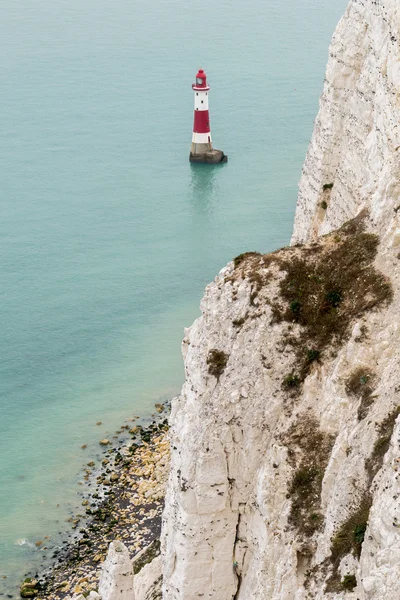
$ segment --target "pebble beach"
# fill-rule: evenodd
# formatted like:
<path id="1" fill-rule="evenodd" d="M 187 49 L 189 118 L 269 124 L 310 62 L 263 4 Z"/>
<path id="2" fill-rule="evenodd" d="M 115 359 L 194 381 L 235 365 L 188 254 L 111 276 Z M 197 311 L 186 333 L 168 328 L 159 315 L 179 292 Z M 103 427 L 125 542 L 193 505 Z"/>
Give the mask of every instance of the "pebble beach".
<path id="1" fill-rule="evenodd" d="M 85 477 L 88 481 L 88 492 L 82 494 L 82 512 L 70 518 L 72 532 L 61 548 L 54 548 L 53 555 L 54 564 L 44 573 L 27 576 L 21 586 L 21 597 L 43 600 L 65 600 L 76 594 L 87 594 L 91 591 L 97 591 L 102 564 L 106 557 L 110 541 L 121 540 L 128 549 L 132 559 L 145 548 L 151 546 L 153 554 L 157 554 L 166 484 L 168 479 L 170 454 L 166 413 L 169 409 L 169 405 L 156 405 L 160 415 L 148 426 L 135 425 L 130 430 L 131 440 L 121 447 L 112 447 L 108 439 L 99 440 L 105 451 L 100 470 L 95 468 L 94 462 L 88 462 Z M 44 549 L 51 550 L 43 540 Z"/>

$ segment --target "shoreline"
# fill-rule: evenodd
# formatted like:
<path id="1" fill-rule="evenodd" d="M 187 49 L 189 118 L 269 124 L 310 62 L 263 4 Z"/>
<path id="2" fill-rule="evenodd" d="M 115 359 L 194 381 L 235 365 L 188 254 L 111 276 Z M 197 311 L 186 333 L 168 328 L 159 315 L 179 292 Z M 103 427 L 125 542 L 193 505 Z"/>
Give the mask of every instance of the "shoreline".
<path id="1" fill-rule="evenodd" d="M 108 439 L 99 442 L 104 448 L 100 469 L 92 461 L 86 464 L 91 470 L 87 475 L 88 488 L 82 494 L 82 510 L 69 519 L 72 524 L 71 532 L 67 532 L 61 545 L 47 548 L 52 554 L 51 564 L 45 571 L 24 577 L 21 583 L 21 597 L 43 600 L 65 600 L 75 594 L 97 591 L 101 568 L 107 554 L 110 542 L 120 540 L 127 546 L 131 559 L 159 538 L 161 530 L 161 520 L 164 503 L 165 489 L 169 473 L 169 453 L 168 422 L 171 400 L 156 405 L 157 414 L 153 414 L 150 425 L 133 424 L 129 432 L 131 438 L 115 446 Z"/>

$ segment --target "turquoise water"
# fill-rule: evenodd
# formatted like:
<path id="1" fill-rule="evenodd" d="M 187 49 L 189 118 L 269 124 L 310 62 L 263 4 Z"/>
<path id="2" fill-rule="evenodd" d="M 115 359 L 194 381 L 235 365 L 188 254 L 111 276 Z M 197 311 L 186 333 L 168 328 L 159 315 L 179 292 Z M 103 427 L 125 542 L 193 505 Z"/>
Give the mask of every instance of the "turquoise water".
<path id="1" fill-rule="evenodd" d="M 268 251 L 289 242 L 299 177 L 318 104 L 332 31 L 346 4 L 345 0 L 282 0 L 277 3 L 204 0 L 200 2 L 125 0 L 3 0 L 0 24 L 0 72 L 2 87 L 0 166 L 1 184 L 0 254 L 1 258 L 0 381 L 0 578 L 0 592 L 14 593 L 16 583 L 26 571 L 42 563 L 47 552 L 35 550 L 34 541 L 66 531 L 68 513 L 80 504 L 78 484 L 83 464 L 98 453 L 98 439 L 111 435 L 128 416 L 149 414 L 155 402 L 178 392 L 184 378 L 179 344 L 184 330 L 197 315 L 203 288 L 229 259 L 246 250 Z M 188 165 L 193 105 L 191 84 L 198 67 L 205 68 L 211 85 L 210 108 L 214 144 L 229 154 L 229 164 L 217 167 Z"/>

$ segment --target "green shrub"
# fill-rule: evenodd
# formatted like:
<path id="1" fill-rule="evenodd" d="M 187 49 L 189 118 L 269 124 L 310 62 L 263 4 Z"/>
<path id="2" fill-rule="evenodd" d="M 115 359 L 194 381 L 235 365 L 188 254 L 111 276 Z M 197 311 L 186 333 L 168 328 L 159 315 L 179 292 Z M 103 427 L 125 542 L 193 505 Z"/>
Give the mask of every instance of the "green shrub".
<path id="1" fill-rule="evenodd" d="M 354 530 L 354 537 L 356 544 L 360 545 L 364 542 L 365 534 L 367 526 L 367 523 L 361 523 L 357 525 L 356 526 Z"/>
<path id="2" fill-rule="evenodd" d="M 320 351 L 315 349 L 308 349 L 307 352 L 307 362 L 310 363 L 316 361 L 318 361 L 320 358 Z"/>
<path id="3" fill-rule="evenodd" d="M 300 314 L 301 310 L 301 304 L 297 299 L 290 304 L 290 309 L 295 317 L 297 318 Z"/>
<path id="4" fill-rule="evenodd" d="M 345 575 L 342 581 L 342 585 L 343 589 L 350 591 L 353 591 L 357 584 L 356 576 L 354 575 Z"/>
<path id="5" fill-rule="evenodd" d="M 327 210 L 328 206 L 327 202 L 326 201 L 322 201 L 320 204 L 320 205 L 323 210 Z"/>
<path id="6" fill-rule="evenodd" d="M 335 183 L 327 183 L 329 184 L 324 184 L 323 187 L 323 191 L 330 190 L 333 188 L 334 184 Z"/>
<path id="7" fill-rule="evenodd" d="M 339 289 L 335 289 L 337 290 L 332 290 L 327 293 L 325 299 L 329 307 L 338 308 L 341 303 L 343 299 L 342 291 Z"/>
<path id="8" fill-rule="evenodd" d="M 284 378 L 283 383 L 283 387 L 289 389 L 298 388 L 300 384 L 300 379 L 298 375 L 294 373 L 290 373 Z"/>

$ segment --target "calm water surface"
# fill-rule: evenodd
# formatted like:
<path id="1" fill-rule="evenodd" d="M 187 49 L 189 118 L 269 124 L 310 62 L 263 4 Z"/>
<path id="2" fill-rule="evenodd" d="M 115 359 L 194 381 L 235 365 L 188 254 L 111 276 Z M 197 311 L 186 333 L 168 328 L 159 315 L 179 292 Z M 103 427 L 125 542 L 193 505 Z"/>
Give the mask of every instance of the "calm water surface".
<path id="1" fill-rule="evenodd" d="M 184 378 L 179 345 L 184 328 L 196 317 L 204 286 L 229 259 L 246 250 L 268 251 L 289 243 L 298 182 L 321 91 L 330 37 L 347 0 L 215 1 L 154 0 L 3 0 L 0 24 L 0 75 L 2 83 L 0 166 L 0 251 L 1 260 L 0 309 L 0 572 L 2 591 L 15 595 L 15 584 L 27 570 L 42 563 L 47 552 L 33 548 L 36 540 L 66 531 L 69 512 L 80 504 L 78 481 L 84 464 L 98 453 L 98 439 L 111 435 L 128 416 L 149 414 L 155 402 L 178 392 Z M 211 84 L 211 121 L 215 145 L 229 154 L 229 164 L 217 168 L 188 165 L 192 120 L 192 80 L 199 66 L 206 70 Z"/>

